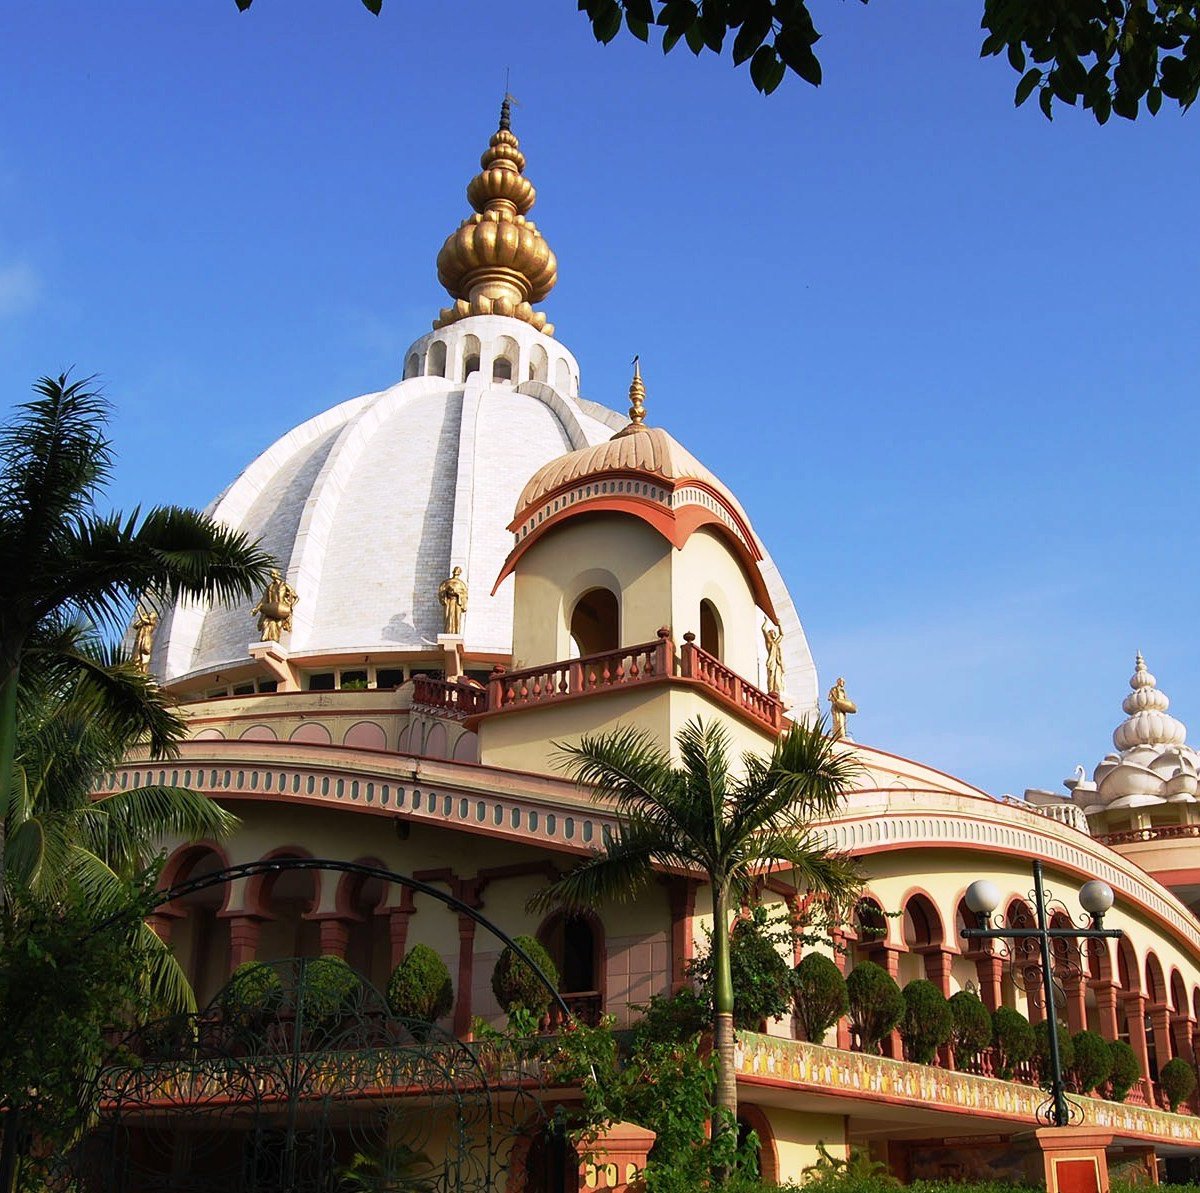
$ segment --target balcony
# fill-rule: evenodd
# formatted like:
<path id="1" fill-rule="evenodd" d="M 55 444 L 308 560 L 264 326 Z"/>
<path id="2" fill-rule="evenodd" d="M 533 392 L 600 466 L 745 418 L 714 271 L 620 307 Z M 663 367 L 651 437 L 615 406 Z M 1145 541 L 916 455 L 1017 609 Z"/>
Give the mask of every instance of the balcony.
<path id="1" fill-rule="evenodd" d="M 514 671 L 496 667 L 486 686 L 476 686 L 467 681 L 443 681 L 418 677 L 414 684 L 413 707 L 444 717 L 475 722 L 486 717 L 653 684 L 673 684 L 699 688 L 737 716 L 776 734 L 783 729 L 783 706 L 778 698 L 757 688 L 696 644 L 694 634 L 688 633 L 677 653 L 669 629 L 663 628 L 654 641 L 616 650 Z"/>

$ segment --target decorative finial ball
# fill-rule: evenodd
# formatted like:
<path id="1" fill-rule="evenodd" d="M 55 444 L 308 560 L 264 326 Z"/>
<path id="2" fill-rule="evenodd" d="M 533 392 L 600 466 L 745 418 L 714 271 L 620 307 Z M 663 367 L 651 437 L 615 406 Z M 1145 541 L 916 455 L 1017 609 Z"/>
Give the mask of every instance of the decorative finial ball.
<path id="1" fill-rule="evenodd" d="M 999 905 L 1002 898 L 1002 894 L 998 886 L 989 880 L 977 880 L 968 887 L 964 896 L 966 904 L 969 910 L 978 915 L 991 915 Z"/>
<path id="2" fill-rule="evenodd" d="M 1113 907 L 1115 897 L 1112 888 L 1106 883 L 1099 880 L 1091 880 L 1084 884 L 1079 891 L 1079 902 L 1085 912 L 1093 916 L 1102 916 Z"/>

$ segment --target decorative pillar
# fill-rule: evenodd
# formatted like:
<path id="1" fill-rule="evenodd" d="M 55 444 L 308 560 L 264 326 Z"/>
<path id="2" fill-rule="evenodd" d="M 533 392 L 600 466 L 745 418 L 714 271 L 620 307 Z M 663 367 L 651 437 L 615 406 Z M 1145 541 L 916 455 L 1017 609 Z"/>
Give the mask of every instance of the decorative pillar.
<path id="1" fill-rule="evenodd" d="M 453 1028 L 455 1035 L 462 1039 L 469 1039 L 472 1019 L 472 992 L 474 955 L 475 921 L 467 916 L 460 914 L 458 918 L 459 934 L 459 959 L 453 1016 Z"/>
<path id="2" fill-rule="evenodd" d="M 383 914 L 387 914 L 390 945 L 390 963 L 393 970 L 403 959 L 406 951 L 406 945 L 410 919 L 415 910 L 412 891 L 404 887 L 400 905 L 386 909 Z"/>
<path id="3" fill-rule="evenodd" d="M 256 915 L 240 913 L 229 914 L 230 966 L 231 972 L 243 963 L 256 959 L 261 932 L 262 918 Z"/>
<path id="4" fill-rule="evenodd" d="M 1092 983 L 1096 998 L 1100 1034 L 1109 1042 L 1119 1039 L 1119 1029 L 1117 1009 L 1117 986 L 1113 981 L 1099 980 Z"/>
<path id="5" fill-rule="evenodd" d="M 994 1012 L 1002 1005 L 1002 959 L 991 953 L 984 953 L 974 958 L 981 1001 L 988 1010 Z"/>
<path id="6" fill-rule="evenodd" d="M 851 967 L 851 950 L 853 946 L 845 931 L 836 928 L 831 934 L 833 949 L 833 959 L 844 976 Z M 836 1025 L 836 1048 L 845 1051 L 850 1051 L 852 1046 L 851 1031 L 848 1016 L 842 1015 Z"/>
<path id="7" fill-rule="evenodd" d="M 1076 977 L 1063 983 L 1066 1000 L 1066 1011 L 1068 1028 L 1073 1033 L 1081 1031 L 1087 1027 L 1086 1007 L 1086 986 L 1082 977 Z"/>
<path id="8" fill-rule="evenodd" d="M 953 954 L 941 948 L 935 948 L 924 951 L 924 962 L 926 978 L 939 988 L 942 994 L 949 999 L 951 992 L 950 983 Z"/>
<path id="9" fill-rule="evenodd" d="M 579 1191 L 602 1189 L 612 1191 L 619 1191 L 643 1186 L 642 1175 L 645 1169 L 650 1151 L 656 1139 L 655 1132 L 628 1122 L 616 1122 L 602 1130 L 580 1158 L 579 1171 Z"/>
<path id="10" fill-rule="evenodd" d="M 1158 1066 L 1160 1070 L 1174 1055 L 1170 1026 L 1171 1009 L 1165 1004 L 1155 1004 L 1147 1008 L 1150 1017 Z"/>
<path id="11" fill-rule="evenodd" d="M 319 939 L 321 954 L 332 955 L 345 959 L 351 930 L 351 918 L 335 914 L 319 917 Z"/>
<path id="12" fill-rule="evenodd" d="M 872 951 L 871 959 L 885 969 L 894 980 L 899 981 L 899 950 L 896 946 L 878 945 Z M 883 1055 L 899 1060 L 904 1060 L 903 1043 L 899 1031 L 895 1029 L 882 1043 Z"/>
<path id="13" fill-rule="evenodd" d="M 1194 1022 L 1185 1012 L 1170 1015 L 1171 1034 L 1173 1047 L 1172 1051 L 1174 1056 L 1182 1057 L 1190 1061 L 1193 1056 Z"/>
<path id="14" fill-rule="evenodd" d="M 671 880 L 668 887 L 671 921 L 672 964 L 671 973 L 671 988 L 673 995 L 688 986 L 686 971 L 687 964 L 692 959 L 693 947 L 693 922 L 696 894 L 699 884 L 687 879 Z"/>
<path id="15" fill-rule="evenodd" d="M 1138 1060 L 1147 1102 L 1154 1105 L 1153 1084 L 1150 1078 L 1148 1051 L 1145 1029 L 1145 1000 L 1143 996 L 1135 992 L 1125 994 L 1122 1000 L 1122 1006 L 1127 1024 L 1130 1044 Z"/>

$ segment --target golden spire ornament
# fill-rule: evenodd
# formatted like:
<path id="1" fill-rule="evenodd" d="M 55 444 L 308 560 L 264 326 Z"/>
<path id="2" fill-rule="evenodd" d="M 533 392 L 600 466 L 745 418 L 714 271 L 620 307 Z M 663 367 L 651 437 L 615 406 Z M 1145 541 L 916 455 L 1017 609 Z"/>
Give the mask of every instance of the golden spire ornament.
<path id="1" fill-rule="evenodd" d="M 456 301 L 452 307 L 442 309 L 433 326 L 439 328 L 474 315 L 497 315 L 518 318 L 548 335 L 554 333 L 543 312 L 533 310 L 532 304 L 545 298 L 557 281 L 556 258 L 534 223 L 525 217 L 535 203 L 536 191 L 524 174 L 525 158 L 511 129 L 510 96 L 504 95 L 498 128 L 481 159 L 482 170 L 468 184 L 466 195 L 474 211 L 445 242 L 437 258 L 438 279 Z"/>
<path id="2" fill-rule="evenodd" d="M 639 357 L 635 355 L 633 362 L 634 375 L 630 385 L 629 394 L 630 402 L 629 415 L 631 422 L 640 426 L 644 424 L 645 418 L 645 387 L 641 379 Z"/>

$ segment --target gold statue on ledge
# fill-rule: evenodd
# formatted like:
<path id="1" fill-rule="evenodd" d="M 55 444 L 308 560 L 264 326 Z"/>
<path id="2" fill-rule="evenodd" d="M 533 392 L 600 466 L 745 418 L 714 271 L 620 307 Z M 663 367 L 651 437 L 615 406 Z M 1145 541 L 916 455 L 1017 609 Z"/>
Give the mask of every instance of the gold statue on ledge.
<path id="1" fill-rule="evenodd" d="M 781 629 L 764 619 L 762 630 L 767 652 L 766 662 L 767 688 L 769 695 L 782 696 L 784 685 L 784 667 L 782 653 L 783 634 Z"/>
<path id="2" fill-rule="evenodd" d="M 833 735 L 834 739 L 844 739 L 848 736 L 846 719 L 848 715 L 857 713 L 857 705 L 849 698 L 845 687 L 844 678 L 839 676 L 834 686 L 829 690 L 828 697 L 832 717 Z"/>
<path id="3" fill-rule="evenodd" d="M 143 605 L 139 605 L 132 623 L 134 637 L 132 660 L 137 669 L 143 674 L 148 674 L 154 636 L 159 617 L 156 611 Z"/>
<path id="4" fill-rule="evenodd" d="M 272 568 L 271 579 L 258 603 L 251 611 L 251 616 L 257 615 L 257 626 L 262 642 L 280 642 L 282 632 L 292 630 L 292 613 L 298 601 L 298 594 L 281 576 L 278 570 Z"/>
<path id="5" fill-rule="evenodd" d="M 438 589 L 437 595 L 443 606 L 444 634 L 459 637 L 463 631 L 463 621 L 467 611 L 468 599 L 468 588 L 466 582 L 461 578 L 462 568 L 455 566 L 450 577 L 443 581 Z"/>

